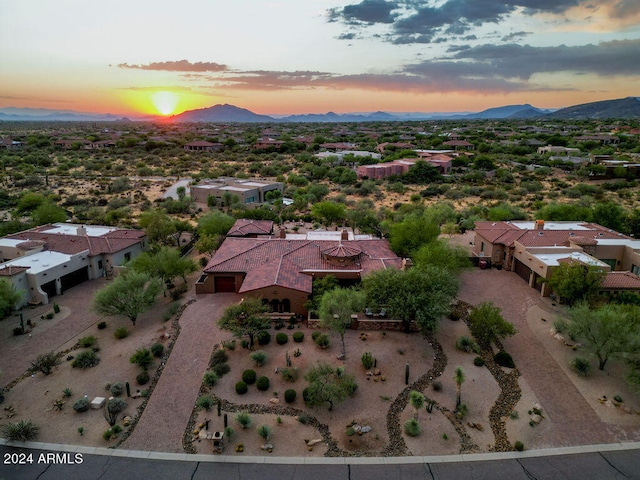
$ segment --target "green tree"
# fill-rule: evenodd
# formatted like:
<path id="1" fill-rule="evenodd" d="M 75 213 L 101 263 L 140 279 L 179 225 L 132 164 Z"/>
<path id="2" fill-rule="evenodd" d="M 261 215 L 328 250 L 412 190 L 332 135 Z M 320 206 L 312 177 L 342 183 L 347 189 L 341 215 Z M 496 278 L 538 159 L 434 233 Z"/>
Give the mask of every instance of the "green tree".
<path id="1" fill-rule="evenodd" d="M 364 292 L 360 290 L 350 289 L 344 289 L 339 287 L 325 293 L 321 299 L 319 313 L 321 325 L 339 334 L 341 338 L 342 348 L 341 358 L 346 359 L 346 350 L 344 338 L 346 330 L 351 324 L 351 315 L 355 312 L 363 310 L 366 304 L 366 296 Z"/>
<path id="2" fill-rule="evenodd" d="M 152 277 L 142 272 L 128 271 L 119 275 L 109 284 L 95 293 L 93 308 L 97 313 L 110 316 L 119 315 L 125 316 L 131 320 L 134 326 L 139 314 L 150 308 L 155 302 L 157 296 L 161 289 L 161 282 L 158 278 Z"/>
<path id="3" fill-rule="evenodd" d="M 451 246 L 445 241 L 437 239 L 420 247 L 413 256 L 414 263 L 419 268 L 430 265 L 446 269 L 453 274 L 458 274 L 465 269 L 471 268 L 472 265 L 469 259 L 469 255 L 463 247 L 459 246 Z"/>
<path id="4" fill-rule="evenodd" d="M 596 309 L 590 309 L 586 302 L 582 302 L 569 309 L 570 322 L 568 331 L 571 336 L 579 340 L 584 347 L 597 358 L 599 363 L 598 368 L 603 371 L 608 360 L 614 356 L 627 357 L 640 353 L 640 308 L 632 306 L 608 304 Z"/>
<path id="5" fill-rule="evenodd" d="M 357 385 L 353 376 L 345 373 L 342 367 L 335 367 L 323 362 L 319 362 L 316 366 L 312 367 L 304 378 L 310 384 L 305 390 L 305 402 L 310 406 L 317 406 L 329 403 L 329 412 L 333 409 L 334 405 L 343 401 L 348 397 L 354 394 L 357 389 Z"/>
<path id="6" fill-rule="evenodd" d="M 212 257 L 215 252 L 219 247 L 224 239 L 224 235 L 202 235 L 198 240 L 195 245 L 196 250 L 200 253 Z"/>
<path id="7" fill-rule="evenodd" d="M 335 223 L 342 221 L 346 218 L 346 211 L 344 205 L 330 201 L 324 201 L 313 204 L 311 208 L 311 213 L 314 218 L 326 226 L 329 226 Z"/>
<path id="8" fill-rule="evenodd" d="M 565 303 L 572 305 L 579 301 L 585 300 L 588 301 L 592 300 L 599 290 L 606 274 L 599 266 L 587 265 L 577 262 L 567 262 L 561 264 L 553 270 L 547 282 L 557 296 Z"/>
<path id="9" fill-rule="evenodd" d="M 153 362 L 153 357 L 151 351 L 145 348 L 137 350 L 130 358 L 130 363 L 134 364 L 146 371 Z"/>
<path id="10" fill-rule="evenodd" d="M 32 212 L 31 216 L 32 220 L 35 225 L 42 225 L 46 224 L 66 221 L 68 217 L 64 209 L 55 204 L 54 202 L 47 200 L 40 205 Z"/>
<path id="11" fill-rule="evenodd" d="M 181 255 L 180 251 L 174 248 L 164 246 L 155 252 L 144 252 L 131 261 L 130 266 L 135 271 L 146 273 L 147 275 L 160 278 L 165 283 L 171 283 L 177 277 L 181 277 L 186 284 L 186 275 L 197 270 L 197 266 L 191 258 Z"/>
<path id="12" fill-rule="evenodd" d="M 139 221 L 139 226 L 145 230 L 149 242 L 153 244 L 164 244 L 168 243 L 171 237 L 176 231 L 175 225 L 172 219 L 163 210 L 157 209 L 144 211 L 140 216 Z"/>
<path id="13" fill-rule="evenodd" d="M 198 221 L 198 232 L 201 236 L 210 235 L 210 236 L 225 235 L 233 225 L 235 221 L 233 217 L 218 210 L 212 210 L 201 217 Z"/>
<path id="14" fill-rule="evenodd" d="M 422 246 L 436 239 L 440 232 L 438 224 L 429 216 L 421 212 L 415 212 L 405 217 L 402 221 L 391 224 L 389 228 L 389 241 L 391 249 L 398 255 L 402 257 L 409 257 Z"/>
<path id="15" fill-rule="evenodd" d="M 320 307 L 320 303 L 324 294 L 329 291 L 332 290 L 338 286 L 338 281 L 335 276 L 330 274 L 322 277 L 316 278 L 313 280 L 312 287 L 312 292 L 311 299 L 305 304 L 305 308 L 313 312 L 318 312 Z"/>
<path id="16" fill-rule="evenodd" d="M 10 315 L 15 308 L 17 303 L 23 298 L 24 291 L 16 291 L 11 282 L 5 278 L 0 278 L 0 319 L 3 319 Z"/>
<path id="17" fill-rule="evenodd" d="M 35 372 L 39 371 L 45 375 L 49 375 L 53 370 L 54 367 L 61 363 L 62 353 L 57 353 L 53 351 L 38 355 L 35 360 L 31 362 L 31 365 L 29 369 L 30 372 Z"/>
<path id="18" fill-rule="evenodd" d="M 47 200 L 42 194 L 28 191 L 23 194 L 17 204 L 14 212 L 14 216 L 18 217 L 25 213 L 29 213 L 35 210 Z"/>
<path id="19" fill-rule="evenodd" d="M 455 368 L 454 375 L 454 380 L 456 384 L 456 412 L 461 404 L 461 386 L 465 379 L 465 374 L 463 368 L 459 366 Z"/>
<path id="20" fill-rule="evenodd" d="M 491 302 L 484 302 L 473 308 L 470 315 L 470 322 L 469 326 L 471 332 L 478 342 L 486 345 L 500 341 L 509 336 L 515 335 L 516 331 L 515 327 L 509 322 L 504 319 L 501 314 L 501 309 L 497 307 Z"/>
<path id="21" fill-rule="evenodd" d="M 116 398 L 110 397 L 106 402 L 104 406 L 104 416 L 110 426 L 114 426 L 116 424 L 118 415 L 126 408 L 127 404 L 124 399 L 120 398 Z"/>
<path id="22" fill-rule="evenodd" d="M 448 313 L 450 303 L 457 293 L 458 287 L 458 281 L 449 271 L 437 267 L 427 266 L 420 268 L 412 268 L 406 271 L 395 269 L 388 269 L 375 271 L 363 278 L 363 283 L 369 304 L 386 308 L 389 315 L 402 320 L 405 330 L 409 330 L 411 321 L 415 320 L 421 331 L 427 333 L 435 331 L 439 319 Z"/>
<path id="23" fill-rule="evenodd" d="M 249 349 L 253 348 L 255 336 L 262 330 L 270 329 L 271 325 L 271 321 L 265 314 L 269 311 L 269 307 L 263 304 L 260 298 L 246 298 L 241 303 L 227 307 L 218 321 L 219 328 L 229 331 L 235 336 L 240 338 L 246 335 L 249 337 Z"/>

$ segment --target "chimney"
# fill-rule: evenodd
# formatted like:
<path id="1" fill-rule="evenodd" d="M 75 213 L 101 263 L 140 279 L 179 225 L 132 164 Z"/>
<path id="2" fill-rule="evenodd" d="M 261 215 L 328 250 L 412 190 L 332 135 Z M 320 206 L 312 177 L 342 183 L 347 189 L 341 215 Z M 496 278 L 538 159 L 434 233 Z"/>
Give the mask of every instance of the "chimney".
<path id="1" fill-rule="evenodd" d="M 87 231 L 85 227 L 86 226 L 81 225 L 77 227 L 77 235 L 80 236 L 87 236 Z"/>
<path id="2" fill-rule="evenodd" d="M 347 232 L 346 228 L 343 228 L 341 234 L 341 241 L 348 241 L 349 237 L 348 234 L 348 230 Z"/>
<path id="3" fill-rule="evenodd" d="M 545 221 L 541 219 L 539 219 L 535 221 L 535 230 L 544 230 L 544 227 Z"/>
<path id="4" fill-rule="evenodd" d="M 279 238 L 281 239 L 285 239 L 286 237 L 286 229 L 283 227 L 281 227 L 279 233 Z"/>

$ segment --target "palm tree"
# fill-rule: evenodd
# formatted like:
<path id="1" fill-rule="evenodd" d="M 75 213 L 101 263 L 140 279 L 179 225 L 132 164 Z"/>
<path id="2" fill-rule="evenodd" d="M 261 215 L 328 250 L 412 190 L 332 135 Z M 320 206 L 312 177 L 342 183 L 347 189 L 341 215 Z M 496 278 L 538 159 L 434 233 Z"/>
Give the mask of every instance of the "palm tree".
<path id="1" fill-rule="evenodd" d="M 423 394 L 417 391 L 411 391 L 409 398 L 411 404 L 415 411 L 414 418 L 417 419 L 419 410 L 421 409 L 424 404 L 425 398 Z"/>
<path id="2" fill-rule="evenodd" d="M 465 376 L 464 371 L 461 366 L 457 366 L 454 372 L 454 379 L 456 383 L 457 389 L 456 410 L 460 407 L 461 403 L 461 385 L 465 380 Z"/>

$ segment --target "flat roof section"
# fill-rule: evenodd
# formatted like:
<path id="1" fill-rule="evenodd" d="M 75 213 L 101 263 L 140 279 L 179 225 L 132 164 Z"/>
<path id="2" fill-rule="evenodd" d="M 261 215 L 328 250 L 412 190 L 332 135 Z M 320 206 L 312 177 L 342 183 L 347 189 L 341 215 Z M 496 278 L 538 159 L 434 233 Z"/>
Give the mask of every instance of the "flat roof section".
<path id="1" fill-rule="evenodd" d="M 21 239 L 0 238 L 0 247 L 15 247 L 19 244 L 24 242 L 27 240 Z"/>
<path id="2" fill-rule="evenodd" d="M 528 253 L 548 266 L 559 266 L 560 264 L 559 260 L 569 258 L 589 265 L 603 267 L 609 267 L 609 265 L 593 257 L 582 252 L 570 252 L 548 253 L 536 254 L 529 252 Z"/>
<path id="3" fill-rule="evenodd" d="M 545 221 L 543 230 L 572 230 L 591 231 L 596 229 L 583 226 L 585 222 L 549 222 Z M 524 230 L 535 230 L 535 222 L 523 221 L 511 221 L 510 224 L 519 229 Z"/>
<path id="4" fill-rule="evenodd" d="M 119 229 L 115 227 L 100 226 L 82 225 L 78 224 L 56 223 L 53 228 L 41 231 L 41 233 L 46 233 L 70 235 L 78 235 L 78 228 L 84 227 L 86 231 L 86 235 L 92 237 L 99 237 Z"/>
<path id="5" fill-rule="evenodd" d="M 62 253 L 51 251 L 44 251 L 24 256 L 11 260 L 0 265 L 0 268 L 4 268 L 10 266 L 18 266 L 28 268 L 27 274 L 38 274 L 46 271 L 54 267 L 63 265 L 71 260 L 71 256 Z"/>

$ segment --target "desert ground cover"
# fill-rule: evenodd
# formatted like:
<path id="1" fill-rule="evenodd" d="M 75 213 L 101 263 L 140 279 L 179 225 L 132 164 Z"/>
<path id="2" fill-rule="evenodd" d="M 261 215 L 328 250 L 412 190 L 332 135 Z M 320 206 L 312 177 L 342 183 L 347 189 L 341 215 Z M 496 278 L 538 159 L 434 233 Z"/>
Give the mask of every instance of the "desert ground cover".
<path id="1" fill-rule="evenodd" d="M 288 335 L 287 344 L 277 345 L 273 328 L 270 344 L 254 347 L 267 353 L 265 366 L 257 366 L 237 340 L 235 350 L 227 350 L 230 372 L 220 378 L 214 387 L 202 387 L 199 393 L 223 400 L 219 417 L 215 400 L 209 411 L 194 407 L 194 414 L 181 422 L 188 452 L 211 453 L 211 442 L 193 432 L 209 419 L 208 431 L 222 430 L 225 413 L 234 433 L 228 441 L 225 455 L 262 455 L 264 442 L 255 429 L 266 424 L 273 432 L 269 442 L 277 456 L 456 454 L 462 452 L 487 452 L 506 448 L 494 429 L 492 411 L 504 396 L 493 369 L 474 365 L 475 353 L 464 353 L 455 347 L 457 338 L 470 335 L 464 320 L 454 321 L 445 318 L 440 321 L 437 334 L 430 339 L 416 333 L 347 330 L 347 359 L 341 362 L 339 337 L 334 335 L 328 349 L 320 349 L 311 338 L 313 330 L 301 324 L 278 331 Z M 494 298 L 505 284 L 517 290 L 519 308 L 503 312 L 520 332 L 503 343 L 513 355 L 517 369 L 500 369 L 517 381 L 516 391 L 500 417 L 509 447 L 520 440 L 527 449 L 594 443 L 637 441 L 640 436 L 640 403 L 637 395 L 627 389 L 622 378 L 622 362 L 614 362 L 584 380 L 570 371 L 569 360 L 578 353 L 551 336 L 554 315 L 561 315 L 564 307 L 552 305 L 509 272 L 475 270 L 463 275 L 462 298 L 477 301 Z M 40 426 L 39 441 L 92 446 L 116 446 L 129 432 L 123 423 L 124 414 L 134 418 L 145 399 L 125 397 L 127 407 L 117 420 L 124 431 L 107 442 L 102 435 L 109 426 L 99 409 L 77 414 L 71 406 L 80 396 L 111 396 L 105 389 L 106 383 L 129 382 L 133 394 L 152 385 L 138 386 L 135 377 L 142 370 L 128 361 L 136 350 L 159 342 L 167 346 L 175 339 L 175 321 L 165 321 L 170 300 L 162 298 L 154 309 L 144 314 L 133 328 L 125 318 L 106 318 L 107 328 L 100 330 L 96 326 L 102 320 L 89 311 L 89 302 L 75 302 L 70 294 L 57 298 L 61 311 L 50 320 L 37 318 L 31 336 L 12 337 L 10 322 L 2 322 L 2 369 L 19 348 L 38 341 L 38 336 L 53 333 L 64 323 L 89 316 L 89 325 L 57 346 L 57 352 L 73 348 L 79 338 L 96 335 L 100 364 L 85 370 L 73 369 L 66 357 L 82 350 L 70 350 L 51 375 L 27 375 L 5 392 L 5 398 L 2 422 L 30 419 Z M 354 375 L 359 388 L 354 396 L 334 406 L 306 407 L 302 398 L 305 372 L 319 361 L 344 366 L 346 373 Z M 423 405 L 416 415 L 422 433 L 412 438 L 403 432 L 403 424 L 416 414 L 406 398 L 408 390 L 415 389 L 436 402 L 430 414 Z M 239 396 L 234 387 L 248 368 L 269 379 L 269 386 L 264 392 L 249 384 L 247 393 Z M 469 412 L 463 420 L 455 419 L 456 385 L 453 372 L 459 365 L 464 370 L 465 380 L 461 385 L 461 397 Z M 525 360 L 534 356 L 534 364 L 544 357 L 557 372 L 559 383 L 543 388 L 547 373 L 529 368 Z M 287 353 L 300 374 L 295 382 L 285 381 L 282 373 Z M 369 375 L 360 358 L 364 352 L 371 352 L 381 375 Z M 235 419 L 238 412 L 249 411 L 253 426 L 243 430 Z M 533 407 L 541 409 L 543 419 L 536 426 L 530 426 Z M 127 327 L 132 334 L 118 341 L 112 333 L 119 327 Z M 625 401 L 620 405 L 598 401 L 605 395 L 610 399 L 619 394 Z M 371 427 L 369 433 L 349 434 L 354 424 Z M 158 419 L 151 419 L 157 428 L 153 435 L 159 438 L 167 433 Z M 296 400 L 289 404 L 284 399 L 286 389 L 296 389 Z M 199 295 L 195 303 L 215 302 L 215 295 Z M 151 376 L 165 359 L 155 359 L 150 369 Z M 293 342 L 294 332 L 304 332 L 303 342 Z M 405 364 L 410 364 L 409 386 L 405 385 Z M 60 411 L 53 406 L 57 398 L 65 402 Z M 70 398 L 62 395 L 65 388 L 73 390 Z M 243 443 L 243 452 L 234 452 L 237 444 Z M 322 440 L 309 449 L 308 441 Z M 533 352 L 530 337 L 538 340 Z M 307 413 L 306 425 L 298 420 Z M 200 378 L 206 372 L 191 371 Z M 591 427 L 599 431 L 594 437 Z"/>

